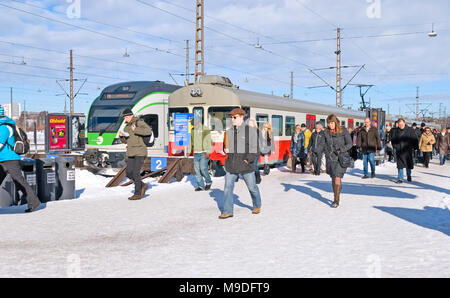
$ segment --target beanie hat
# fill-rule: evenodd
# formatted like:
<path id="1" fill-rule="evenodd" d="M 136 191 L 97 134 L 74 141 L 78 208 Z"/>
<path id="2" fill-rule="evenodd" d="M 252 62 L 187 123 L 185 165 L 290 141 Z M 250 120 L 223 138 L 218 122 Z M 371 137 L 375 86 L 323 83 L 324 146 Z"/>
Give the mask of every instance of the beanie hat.
<path id="1" fill-rule="evenodd" d="M 2 105 L 0 105 L 0 117 L 4 117 L 5 115 L 4 116 L 5 112 L 4 114 L 4 109 Z"/>
<path id="2" fill-rule="evenodd" d="M 122 113 L 123 118 L 125 116 L 129 116 L 133 115 L 133 111 L 132 113 L 131 109 L 125 109 Z"/>

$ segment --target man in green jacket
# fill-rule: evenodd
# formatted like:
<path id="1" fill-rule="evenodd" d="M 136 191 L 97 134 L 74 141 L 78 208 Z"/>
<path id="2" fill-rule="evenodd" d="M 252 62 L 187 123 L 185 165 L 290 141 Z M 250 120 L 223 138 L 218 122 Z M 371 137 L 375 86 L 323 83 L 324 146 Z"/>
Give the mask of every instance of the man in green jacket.
<path id="1" fill-rule="evenodd" d="M 130 109 L 125 109 L 122 115 L 125 119 L 126 125 L 123 130 L 119 132 L 121 142 L 127 144 L 127 149 L 126 154 L 127 162 L 126 175 L 129 179 L 134 181 L 135 187 L 135 192 L 133 196 L 128 199 L 130 200 L 140 200 L 144 195 L 148 185 L 142 182 L 141 177 L 141 169 L 147 155 L 147 147 L 143 140 L 143 136 L 148 136 L 152 134 L 152 129 L 142 120 L 134 116 Z"/>
<path id="2" fill-rule="evenodd" d="M 211 134 L 210 130 L 203 125 L 200 118 L 196 117 L 194 119 L 194 127 L 192 131 L 191 136 L 190 152 L 194 151 L 194 168 L 196 175 L 197 188 L 194 190 L 196 191 L 210 190 L 212 184 L 212 180 L 209 173 L 208 166 L 209 157 L 212 150 L 212 145 Z"/>

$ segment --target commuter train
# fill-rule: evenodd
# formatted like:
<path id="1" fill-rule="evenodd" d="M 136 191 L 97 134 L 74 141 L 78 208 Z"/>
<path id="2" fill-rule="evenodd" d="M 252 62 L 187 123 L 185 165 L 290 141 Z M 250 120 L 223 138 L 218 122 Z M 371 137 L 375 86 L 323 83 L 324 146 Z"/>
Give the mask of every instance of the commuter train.
<path id="1" fill-rule="evenodd" d="M 213 149 L 211 153 L 211 169 L 213 170 L 224 163 L 226 156 L 223 152 L 223 144 L 224 130 L 231 125 L 231 119 L 228 113 L 238 106 L 246 111 L 248 119 L 254 119 L 260 128 L 266 121 L 271 123 L 273 131 L 275 150 L 269 157 L 269 164 L 279 164 L 285 162 L 289 154 L 290 141 L 296 124 L 305 123 L 311 132 L 317 121 L 321 121 L 325 128 L 327 115 L 334 114 L 341 120 L 341 125 L 347 127 L 358 127 L 363 125 L 364 119 L 368 113 L 335 107 L 318 103 L 292 99 L 243 90 L 233 85 L 229 79 L 221 76 L 203 76 L 197 84 L 192 84 L 184 87 L 166 84 L 160 81 L 146 82 L 127 82 L 113 85 L 105 88 L 93 103 L 88 114 L 87 129 L 87 142 L 85 160 L 89 168 L 99 174 L 113 175 L 124 165 L 126 145 L 120 143 L 118 133 L 125 125 L 121 113 L 128 108 L 152 127 L 155 138 L 155 146 L 148 148 L 148 156 L 153 157 L 180 157 L 185 155 L 185 148 L 174 144 L 174 113 L 192 113 L 200 118 L 204 125 L 210 128 L 213 141 Z"/>
<path id="2" fill-rule="evenodd" d="M 148 148 L 149 156 L 167 156 L 168 131 L 167 129 L 168 99 L 170 94 L 181 87 L 179 86 L 167 84 L 161 81 L 142 81 L 140 82 L 127 82 L 116 84 L 106 87 L 91 105 L 87 119 L 87 137 L 85 159 L 88 167 L 99 174 L 112 175 L 124 165 L 126 145 L 121 143 L 119 139 L 119 131 L 123 129 L 125 125 L 123 117 L 121 115 L 125 109 L 131 109 L 135 115 L 139 117 L 152 127 L 155 139 L 155 143 L 153 147 Z"/>
<path id="3" fill-rule="evenodd" d="M 340 119 L 342 127 L 357 127 L 362 126 L 367 113 L 359 111 L 350 110 L 312 102 L 284 98 L 265 94 L 242 90 L 232 84 L 228 78 L 217 76 L 205 76 L 200 79 L 198 84 L 191 85 L 178 89 L 169 96 L 169 156 L 181 156 L 185 155 L 183 146 L 176 146 L 174 142 L 174 131 L 173 122 L 175 113 L 192 113 L 201 120 L 203 124 L 210 129 L 213 142 L 213 149 L 209 158 L 214 164 L 213 168 L 218 165 L 223 165 L 226 157 L 223 152 L 224 130 L 231 125 L 231 119 L 228 113 L 236 107 L 244 109 L 248 118 L 255 120 L 259 127 L 269 121 L 272 126 L 273 137 L 275 144 L 275 150 L 269 157 L 269 164 L 277 164 L 285 162 L 289 154 L 290 143 L 294 130 L 295 125 L 305 123 L 311 132 L 319 120 L 325 128 L 327 115 L 334 114 Z"/>

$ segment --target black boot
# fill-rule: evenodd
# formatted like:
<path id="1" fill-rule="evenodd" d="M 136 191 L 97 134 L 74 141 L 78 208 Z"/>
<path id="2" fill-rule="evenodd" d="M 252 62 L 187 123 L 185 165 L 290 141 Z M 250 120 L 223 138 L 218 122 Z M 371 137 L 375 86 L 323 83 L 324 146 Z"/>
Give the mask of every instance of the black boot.
<path id="1" fill-rule="evenodd" d="M 266 164 L 265 163 L 264 170 L 264 175 L 269 175 L 270 173 L 270 166 Z"/>
<path id="2" fill-rule="evenodd" d="M 261 177 L 260 171 L 259 170 L 255 172 L 256 182 L 256 184 L 260 184 L 262 180 Z"/>

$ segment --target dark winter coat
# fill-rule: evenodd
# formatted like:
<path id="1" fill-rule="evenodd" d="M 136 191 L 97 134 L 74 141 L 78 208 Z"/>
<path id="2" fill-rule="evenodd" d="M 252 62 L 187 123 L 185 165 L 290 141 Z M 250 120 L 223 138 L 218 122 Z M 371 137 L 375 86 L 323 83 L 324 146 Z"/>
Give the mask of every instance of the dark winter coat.
<path id="1" fill-rule="evenodd" d="M 357 141 L 357 148 L 361 148 L 363 153 L 373 153 L 377 151 L 377 150 L 381 150 L 381 142 L 377 128 L 371 127 L 367 132 L 365 128 L 366 127 L 362 128 L 358 134 Z"/>
<path id="2" fill-rule="evenodd" d="M 120 137 L 121 142 L 127 144 L 126 156 L 129 157 L 143 156 L 146 157 L 147 155 L 147 147 L 144 142 L 142 137 L 147 136 L 152 134 L 152 130 L 149 125 L 148 125 L 142 120 L 134 116 L 131 121 L 125 126 L 124 131 L 130 135 L 127 137 Z M 134 132 L 131 128 L 133 124 L 136 125 Z"/>
<path id="3" fill-rule="evenodd" d="M 450 136 L 447 132 L 443 137 L 442 133 L 440 133 L 437 135 L 436 142 L 436 149 L 438 152 L 438 154 L 445 155 L 447 155 L 449 151 L 450 143 Z"/>
<path id="4" fill-rule="evenodd" d="M 396 153 L 397 164 L 397 168 L 402 169 L 404 168 L 413 169 L 414 165 L 413 152 L 418 149 L 418 140 L 414 130 L 410 127 L 406 126 L 403 130 L 399 128 L 393 128 L 391 131 L 391 141 Z"/>
<path id="5" fill-rule="evenodd" d="M 308 147 L 308 151 L 318 155 L 324 152 L 325 148 L 325 140 L 324 131 L 322 131 L 319 133 L 318 133 L 315 131 L 314 131 L 311 136 L 310 141 Z"/>
<path id="6" fill-rule="evenodd" d="M 324 133 L 325 139 L 325 144 L 326 166 L 327 174 L 334 178 L 338 177 L 342 179 L 348 168 L 343 168 L 340 164 L 338 158 L 338 154 L 346 152 L 352 148 L 353 144 L 351 137 L 347 130 L 345 129 L 340 133 L 333 133 L 327 129 Z"/>
<path id="7" fill-rule="evenodd" d="M 294 134 L 291 139 L 290 150 L 292 156 L 300 158 L 306 158 L 305 149 L 305 136 L 303 132 L 298 133 L 298 137 L 297 142 L 294 141 L 295 137 L 295 131 Z"/>
<path id="8" fill-rule="evenodd" d="M 255 171 L 255 163 L 260 155 L 258 142 L 259 142 L 258 132 L 256 128 L 249 126 L 248 123 L 243 123 L 240 127 L 233 126 L 226 131 L 226 145 L 229 151 L 225 164 L 226 171 L 232 174 L 243 174 L 250 173 Z"/>
<path id="9" fill-rule="evenodd" d="M 413 129 L 413 130 L 416 136 L 418 141 L 420 140 L 422 134 L 422 130 L 420 128 L 417 128 Z"/>

